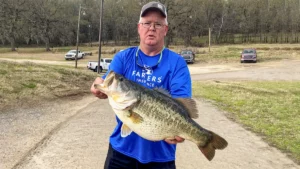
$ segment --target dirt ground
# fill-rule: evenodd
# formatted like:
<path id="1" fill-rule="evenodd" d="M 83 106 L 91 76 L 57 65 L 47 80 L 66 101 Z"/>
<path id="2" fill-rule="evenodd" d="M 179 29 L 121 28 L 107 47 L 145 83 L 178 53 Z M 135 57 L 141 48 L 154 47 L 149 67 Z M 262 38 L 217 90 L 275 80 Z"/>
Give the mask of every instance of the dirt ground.
<path id="1" fill-rule="evenodd" d="M 0 113 L 0 169 L 72 169 L 76 168 L 81 169 L 101 169 L 103 166 L 108 146 L 108 138 L 114 127 L 115 123 L 115 118 L 107 100 L 100 100 L 90 95 L 88 96 L 65 99 L 41 104 L 37 107 L 18 108 L 18 109 Z M 215 132 L 222 136 L 228 141 L 229 145 L 225 150 L 217 151 L 214 159 L 209 163 L 195 145 L 188 141 L 178 145 L 176 164 L 178 169 L 197 169 L 201 168 L 210 169 L 219 169 L 217 168 L 229 169 L 300 169 L 300 166 L 295 163 L 285 154 L 267 144 L 258 136 L 242 127 L 242 126 L 226 118 L 226 112 L 220 111 L 210 103 L 204 100 L 197 100 L 200 116 L 196 121 L 202 126 Z M 255 64 L 206 65 L 189 65 L 193 80 L 226 80 L 230 79 L 257 80 L 300 80 L 300 60 L 285 60 L 285 61 L 263 64 L 259 63 Z"/>

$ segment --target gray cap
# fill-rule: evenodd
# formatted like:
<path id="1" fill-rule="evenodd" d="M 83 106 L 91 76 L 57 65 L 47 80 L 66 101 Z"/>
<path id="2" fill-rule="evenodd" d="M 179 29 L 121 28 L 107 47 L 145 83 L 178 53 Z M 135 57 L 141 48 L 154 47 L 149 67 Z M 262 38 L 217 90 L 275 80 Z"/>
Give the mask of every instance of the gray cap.
<path id="1" fill-rule="evenodd" d="M 158 2 L 157 2 L 151 1 L 153 2 L 150 2 L 144 5 L 142 8 L 140 16 L 142 17 L 145 16 L 146 12 L 148 12 L 150 10 L 156 10 L 161 12 L 162 16 L 164 16 L 166 19 L 167 15 L 166 8 L 162 3 Z"/>

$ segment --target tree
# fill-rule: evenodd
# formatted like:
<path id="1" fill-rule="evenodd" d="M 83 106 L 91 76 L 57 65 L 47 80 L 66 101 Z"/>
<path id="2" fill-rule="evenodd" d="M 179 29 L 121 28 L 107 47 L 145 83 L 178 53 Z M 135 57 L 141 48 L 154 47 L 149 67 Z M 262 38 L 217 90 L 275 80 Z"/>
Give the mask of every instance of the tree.
<path id="1" fill-rule="evenodd" d="M 69 21 L 67 20 L 68 14 L 63 12 L 66 11 L 71 11 L 67 8 L 73 9 L 69 7 L 71 6 L 67 6 L 67 1 L 59 0 L 40 0 L 36 1 L 31 1 L 31 16 L 27 18 L 31 21 L 34 31 L 36 40 L 37 38 L 42 40 L 45 44 L 46 51 L 50 51 L 50 41 L 55 38 L 56 34 L 54 33 L 58 33 L 57 28 L 58 25 L 62 25 L 68 27 L 68 25 Z"/>
<path id="2" fill-rule="evenodd" d="M 1 20 L 3 21 L 1 25 L 1 36 L 9 41 L 11 46 L 11 50 L 14 51 L 16 50 L 16 39 L 20 37 L 20 30 L 23 28 L 24 24 L 24 19 L 23 17 L 28 10 L 27 1 L 25 0 L 11 0 L 9 1 L 3 0 L 0 1 L 1 5 Z"/>
<path id="3" fill-rule="evenodd" d="M 201 6 L 202 8 L 202 15 L 204 18 L 208 28 L 208 34 L 211 35 L 211 33 L 214 29 L 214 27 L 217 23 L 218 20 L 222 20 L 219 18 L 221 18 L 223 9 L 223 1 L 221 0 L 202 0 Z M 210 44 L 211 38 L 209 35 L 209 52 L 210 50 Z"/>
<path id="4" fill-rule="evenodd" d="M 161 0 L 160 2 L 166 6 L 168 16 L 168 24 L 169 28 L 167 36 L 165 41 L 165 45 L 167 48 L 172 41 L 173 40 L 176 33 L 181 32 L 176 30 L 184 29 L 183 28 L 187 23 L 186 21 L 189 16 L 191 16 L 192 7 L 187 4 L 191 3 L 191 0 L 184 1 L 176 0 Z M 185 40 L 188 42 L 189 43 L 189 40 Z M 191 44 L 187 44 L 186 44 L 187 46 Z"/>
<path id="5" fill-rule="evenodd" d="M 272 42 L 278 43 L 282 42 L 297 43 L 300 30 L 300 0 L 189 0 L 185 1 L 177 0 L 159 0 L 166 6 L 168 15 L 169 29 L 166 39 L 166 48 L 169 44 L 176 43 L 178 38 L 183 40 L 185 46 L 198 45 L 202 45 L 203 41 L 196 40 L 196 37 L 203 37 L 211 34 L 215 43 L 236 43 L 263 42 L 267 43 Z M 45 45 L 46 51 L 50 50 L 51 45 L 74 45 L 76 41 L 76 36 L 78 17 L 79 4 L 81 4 L 86 15 L 81 15 L 79 39 L 81 43 L 98 40 L 100 3 L 96 0 L 0 0 L 0 44 L 3 45 L 9 43 L 12 50 L 16 50 L 16 46 L 21 45 Z M 151 0 L 105 0 L 104 6 L 102 35 L 104 42 L 114 41 L 114 44 L 122 44 L 131 45 L 132 41 L 137 42 L 138 40 L 137 28 L 141 7 Z M 236 38 L 241 36 L 240 40 Z"/>

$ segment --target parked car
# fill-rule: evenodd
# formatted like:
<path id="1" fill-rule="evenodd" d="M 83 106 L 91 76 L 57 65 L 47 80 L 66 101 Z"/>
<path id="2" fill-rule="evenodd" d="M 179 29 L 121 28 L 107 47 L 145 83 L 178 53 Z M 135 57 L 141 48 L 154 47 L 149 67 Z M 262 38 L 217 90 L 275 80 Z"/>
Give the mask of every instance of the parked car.
<path id="1" fill-rule="evenodd" d="M 241 54 L 240 62 L 243 63 L 249 61 L 256 63 L 257 61 L 257 54 L 256 49 L 250 48 L 246 48 L 248 49 L 243 49 L 242 53 Z"/>
<path id="2" fill-rule="evenodd" d="M 72 50 L 68 51 L 65 55 L 65 60 L 75 60 L 76 52 L 76 50 Z M 85 53 L 78 50 L 78 55 L 77 59 L 83 59 L 85 55 Z"/>
<path id="3" fill-rule="evenodd" d="M 103 58 L 101 59 L 100 60 L 100 66 L 99 68 L 101 73 L 104 70 L 108 70 L 110 64 L 112 60 L 111 58 Z M 97 72 L 98 66 L 98 61 L 89 61 L 87 65 L 87 68 L 94 71 L 95 72 Z"/>
<path id="4" fill-rule="evenodd" d="M 195 55 L 193 51 L 191 50 L 182 50 L 179 54 L 184 58 L 187 63 L 194 63 L 195 61 Z"/>

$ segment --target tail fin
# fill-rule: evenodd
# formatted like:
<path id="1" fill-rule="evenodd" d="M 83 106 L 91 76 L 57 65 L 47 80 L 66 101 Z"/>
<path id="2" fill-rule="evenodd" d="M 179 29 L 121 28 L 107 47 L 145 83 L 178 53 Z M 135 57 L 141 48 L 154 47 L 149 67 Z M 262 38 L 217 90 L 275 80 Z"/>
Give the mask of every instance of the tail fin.
<path id="1" fill-rule="evenodd" d="M 212 132 L 211 131 L 212 137 L 212 138 L 204 147 L 198 146 L 198 147 L 207 159 L 210 161 L 212 160 L 215 154 L 215 149 L 222 149 L 226 148 L 228 144 L 226 140 L 223 138 Z"/>

